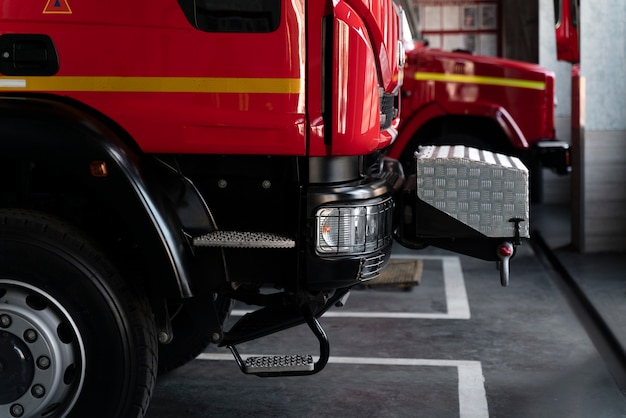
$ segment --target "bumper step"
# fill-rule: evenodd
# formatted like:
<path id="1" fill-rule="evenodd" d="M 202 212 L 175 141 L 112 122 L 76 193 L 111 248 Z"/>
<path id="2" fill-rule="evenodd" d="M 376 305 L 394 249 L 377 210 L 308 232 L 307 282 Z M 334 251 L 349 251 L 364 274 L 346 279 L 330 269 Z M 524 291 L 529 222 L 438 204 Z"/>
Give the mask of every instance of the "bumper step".
<path id="1" fill-rule="evenodd" d="M 250 357 L 245 360 L 239 354 L 234 344 L 228 345 L 239 367 L 243 373 L 256 375 L 262 377 L 295 376 L 311 375 L 317 373 L 323 369 L 328 362 L 330 351 L 328 338 L 317 319 L 310 313 L 303 313 L 303 318 L 318 340 L 320 353 L 318 361 L 314 363 L 312 355 L 290 355 L 268 356 L 260 356 Z"/>
<path id="2" fill-rule="evenodd" d="M 295 241 L 288 237 L 278 234 L 258 232 L 234 231 L 220 231 L 222 230 L 208 233 L 193 239 L 194 246 L 199 247 L 241 248 L 295 248 Z"/>
<path id="3" fill-rule="evenodd" d="M 284 355 L 282 356 L 270 356 L 252 357 L 246 358 L 243 363 L 244 373 L 249 374 L 283 373 L 288 372 L 301 372 L 306 373 L 314 371 L 314 363 L 312 355 Z"/>

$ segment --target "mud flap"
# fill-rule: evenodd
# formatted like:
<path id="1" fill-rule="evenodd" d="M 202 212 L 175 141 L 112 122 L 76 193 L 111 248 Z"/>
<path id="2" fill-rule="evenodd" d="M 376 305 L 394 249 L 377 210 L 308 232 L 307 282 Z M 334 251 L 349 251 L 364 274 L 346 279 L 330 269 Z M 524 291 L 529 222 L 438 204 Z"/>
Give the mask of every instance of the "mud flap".
<path id="1" fill-rule="evenodd" d="M 415 153 L 416 173 L 408 178 L 399 203 L 401 214 L 396 238 L 402 245 L 416 249 L 428 246 L 434 246 L 486 260 L 496 261 L 501 268 L 501 281 L 503 285 L 508 284 L 508 262 L 516 246 L 521 244 L 523 238 L 529 238 L 529 175 L 527 167 L 517 158 L 469 147 L 458 146 L 432 146 L 422 147 Z"/>

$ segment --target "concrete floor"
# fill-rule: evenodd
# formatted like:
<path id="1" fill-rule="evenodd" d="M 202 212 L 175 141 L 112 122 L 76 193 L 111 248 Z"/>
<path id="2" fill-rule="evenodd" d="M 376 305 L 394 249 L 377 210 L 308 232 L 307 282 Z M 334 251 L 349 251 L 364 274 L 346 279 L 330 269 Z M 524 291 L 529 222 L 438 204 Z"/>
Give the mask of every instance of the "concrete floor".
<path id="1" fill-rule="evenodd" d="M 210 347 L 199 358 L 159 379 L 147 418 L 187 417 L 368 417 L 626 417 L 626 399 L 615 383 L 606 365 L 550 276 L 529 245 L 523 245 L 512 262 L 510 287 L 501 288 L 495 264 L 435 249 L 412 252 L 400 247 L 394 249 L 394 257 L 419 257 L 424 259 L 422 283 L 410 291 L 395 289 L 365 289 L 353 291 L 345 307 L 332 309 L 320 321 L 330 339 L 331 357 L 329 364 L 318 374 L 306 377 L 261 378 L 242 374 L 227 350 Z M 307 327 L 303 326 L 241 345 L 239 349 L 242 354 L 316 354 L 317 343 Z"/>

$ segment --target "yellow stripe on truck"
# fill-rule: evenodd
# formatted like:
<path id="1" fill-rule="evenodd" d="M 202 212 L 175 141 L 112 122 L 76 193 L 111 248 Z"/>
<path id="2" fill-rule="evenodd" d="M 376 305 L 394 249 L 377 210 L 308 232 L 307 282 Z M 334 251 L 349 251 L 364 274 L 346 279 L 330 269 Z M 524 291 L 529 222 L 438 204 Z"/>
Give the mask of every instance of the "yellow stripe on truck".
<path id="1" fill-rule="evenodd" d="M 239 78 L 217 77 L 205 78 L 183 77 L 116 77 L 62 76 L 54 76 L 52 77 L 0 77 L 0 91 L 48 91 L 71 92 L 146 92 L 169 93 L 252 93 L 297 94 L 303 91 L 303 85 L 301 80 L 297 78 Z"/>
<path id="2" fill-rule="evenodd" d="M 491 85 L 503 86 L 541 90 L 545 90 L 546 83 L 542 81 L 535 81 L 519 79 L 514 79 L 498 77 L 492 77 L 454 74 L 418 72 L 414 74 L 415 80 L 461 83 Z"/>

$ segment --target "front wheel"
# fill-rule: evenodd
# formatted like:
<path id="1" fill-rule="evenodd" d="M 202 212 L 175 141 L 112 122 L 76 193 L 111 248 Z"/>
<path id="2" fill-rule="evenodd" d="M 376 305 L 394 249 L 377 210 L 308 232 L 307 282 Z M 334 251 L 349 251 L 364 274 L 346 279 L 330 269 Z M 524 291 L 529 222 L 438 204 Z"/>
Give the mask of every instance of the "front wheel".
<path id="1" fill-rule="evenodd" d="M 140 417 L 145 414 L 155 380 L 157 347 L 155 327 L 145 298 L 133 291 L 101 253 L 75 230 L 55 219 L 35 212 L 16 210 L 0 210 L 0 417 Z"/>

